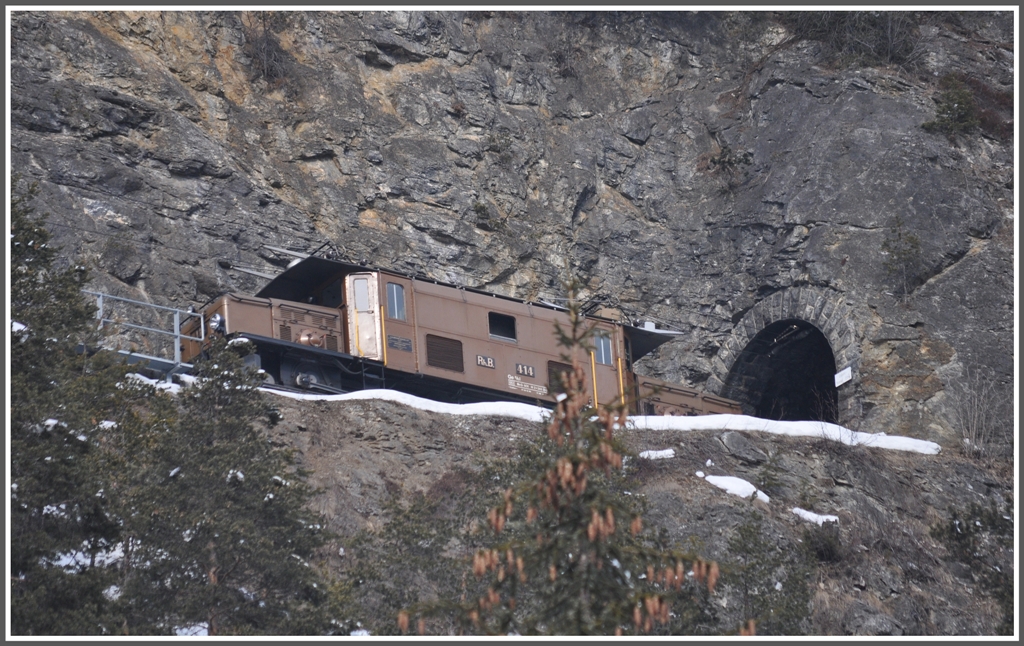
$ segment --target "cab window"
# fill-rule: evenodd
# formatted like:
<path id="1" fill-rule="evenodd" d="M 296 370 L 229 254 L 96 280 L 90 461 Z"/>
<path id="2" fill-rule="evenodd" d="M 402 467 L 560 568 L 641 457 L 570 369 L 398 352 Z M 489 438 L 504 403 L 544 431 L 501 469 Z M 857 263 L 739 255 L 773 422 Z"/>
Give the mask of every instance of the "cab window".
<path id="1" fill-rule="evenodd" d="M 404 292 L 404 286 L 389 282 L 387 285 L 387 314 L 389 318 L 404 321 L 406 321 L 406 314 Z"/>
<path id="2" fill-rule="evenodd" d="M 321 293 L 319 304 L 328 307 L 337 307 L 341 305 L 343 300 L 342 295 L 342 280 L 339 278 L 328 285 Z"/>
<path id="3" fill-rule="evenodd" d="M 353 282 L 355 302 L 355 309 L 358 311 L 369 311 L 369 293 L 368 280 L 365 278 L 356 278 Z"/>
<path id="4" fill-rule="evenodd" d="M 610 337 L 604 333 L 597 333 L 594 337 L 594 346 L 595 362 L 606 365 L 612 365 L 612 347 Z"/>
<path id="5" fill-rule="evenodd" d="M 514 317 L 494 312 L 488 312 L 489 332 L 490 336 L 497 339 L 514 342 L 517 340 L 516 331 L 516 322 Z"/>

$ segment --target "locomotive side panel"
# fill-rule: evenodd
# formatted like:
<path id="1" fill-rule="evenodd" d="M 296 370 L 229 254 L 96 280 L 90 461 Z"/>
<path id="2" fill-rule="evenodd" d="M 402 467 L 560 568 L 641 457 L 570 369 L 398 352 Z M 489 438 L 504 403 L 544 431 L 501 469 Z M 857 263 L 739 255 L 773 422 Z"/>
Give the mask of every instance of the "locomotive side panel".
<path id="1" fill-rule="evenodd" d="M 216 315 L 223 321 L 221 332 L 226 333 L 243 332 L 268 337 L 273 337 L 271 310 L 271 301 L 267 299 L 229 294 L 225 294 L 205 308 L 202 315 L 187 321 L 182 327 L 182 333 L 189 336 L 198 336 L 199 325 L 209 326 Z M 198 341 L 185 340 L 182 349 L 182 361 L 192 362 L 204 349 Z M 208 328 L 206 337 L 211 334 Z"/>
<path id="2" fill-rule="evenodd" d="M 467 302 L 467 293 L 463 290 L 415 280 L 412 287 L 413 292 L 418 362 L 422 373 L 441 378 L 454 380 L 473 386 L 503 390 L 507 390 L 497 377 L 497 367 L 504 358 L 495 356 L 501 349 L 497 347 L 492 348 L 481 337 L 477 312 Z"/>
<path id="3" fill-rule="evenodd" d="M 334 352 L 344 352 L 344 313 L 339 309 L 276 299 L 268 299 L 268 303 L 272 305 L 272 319 L 267 317 L 272 326 L 268 325 L 264 332 L 255 324 L 245 328 L 232 328 L 230 332 L 244 332 Z"/>
<path id="4" fill-rule="evenodd" d="M 554 334 L 556 320 L 565 328 L 569 321 L 563 312 L 432 283 L 414 282 L 416 336 L 420 370 L 426 374 L 505 392 L 517 396 L 554 402 L 553 373 L 563 366 L 562 351 Z M 613 323 L 597 321 L 604 343 L 594 355 L 580 354 L 579 361 L 584 370 L 587 392 L 594 397 L 596 376 L 596 396 L 600 403 L 610 403 L 620 398 L 624 380 L 620 378 L 621 343 Z"/>
<path id="5" fill-rule="evenodd" d="M 545 347 L 545 342 L 550 336 L 550 318 L 546 325 L 548 332 L 542 337 L 533 330 L 536 324 L 525 304 L 450 287 L 417 281 L 415 285 L 416 321 L 420 351 L 420 366 L 424 373 L 465 383 L 469 386 L 488 388 L 527 398 L 550 399 L 544 377 L 544 358 L 555 349 Z"/>

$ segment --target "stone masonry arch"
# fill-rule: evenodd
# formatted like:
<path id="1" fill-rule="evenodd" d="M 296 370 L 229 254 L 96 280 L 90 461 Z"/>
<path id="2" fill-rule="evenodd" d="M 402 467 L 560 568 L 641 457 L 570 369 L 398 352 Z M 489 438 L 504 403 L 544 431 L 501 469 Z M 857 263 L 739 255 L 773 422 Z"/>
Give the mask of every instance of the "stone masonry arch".
<path id="1" fill-rule="evenodd" d="M 745 313 L 717 354 L 712 365 L 713 372 L 705 386 L 707 390 L 725 397 L 733 397 L 744 403 L 744 413 L 754 414 L 754 407 L 743 401 L 743 385 L 738 383 L 726 384 L 736 363 L 759 334 L 771 325 L 786 321 L 803 322 L 802 327 L 813 327 L 823 335 L 831 347 L 837 372 L 850 367 L 852 378 L 837 389 L 838 406 L 835 417 L 838 424 L 848 425 L 860 419 L 862 412 L 859 379 L 860 350 L 854 327 L 853 310 L 843 303 L 841 294 L 833 290 L 815 287 L 796 287 L 777 292 L 757 303 Z M 732 381 L 738 382 L 735 374 Z"/>

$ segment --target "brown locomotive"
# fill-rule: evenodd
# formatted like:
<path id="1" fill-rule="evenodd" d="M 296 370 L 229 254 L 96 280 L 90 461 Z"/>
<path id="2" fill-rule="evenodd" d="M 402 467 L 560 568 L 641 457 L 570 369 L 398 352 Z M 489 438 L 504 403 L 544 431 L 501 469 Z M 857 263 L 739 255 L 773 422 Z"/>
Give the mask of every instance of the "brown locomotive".
<path id="1" fill-rule="evenodd" d="M 198 326 L 205 325 L 210 332 L 243 336 L 257 345 L 255 359 L 271 380 L 282 386 L 328 392 L 344 392 L 375 387 L 387 387 L 434 399 L 459 402 L 504 400 L 554 405 L 556 375 L 567 368 L 553 334 L 555 322 L 567 326 L 567 311 L 554 305 L 531 302 L 315 256 L 299 260 L 265 286 L 255 297 L 225 294 L 204 308 L 202 315 L 183 324 L 181 331 L 184 336 L 200 337 Z M 587 317 L 594 327 L 593 350 L 582 361 L 591 398 L 602 405 L 630 401 L 633 413 L 686 415 L 716 413 L 741 413 L 738 403 L 633 373 L 632 363 L 673 337 L 662 332 L 626 325 L 604 317 Z M 185 341 L 181 360 L 190 361 L 203 350 L 197 341 Z"/>

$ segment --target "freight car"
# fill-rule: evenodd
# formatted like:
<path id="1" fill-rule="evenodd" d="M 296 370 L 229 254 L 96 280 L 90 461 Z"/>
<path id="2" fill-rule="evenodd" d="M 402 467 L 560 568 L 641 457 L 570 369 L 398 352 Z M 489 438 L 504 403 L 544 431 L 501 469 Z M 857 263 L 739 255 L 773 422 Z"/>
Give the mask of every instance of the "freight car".
<path id="1" fill-rule="evenodd" d="M 314 255 L 296 261 L 252 297 L 230 293 L 218 297 L 182 326 L 182 361 L 191 361 L 204 350 L 199 339 L 214 334 L 243 336 L 256 345 L 254 360 L 274 384 L 331 394 L 369 388 L 390 388 L 445 402 L 517 401 L 554 406 L 559 373 L 568 368 L 553 332 L 556 321 L 565 327 L 569 321 L 565 309 L 552 304 L 532 302 Z M 604 405 L 627 400 L 634 413 L 682 415 L 741 412 L 736 402 L 633 373 L 633 363 L 673 337 L 665 332 L 627 325 L 600 316 L 587 316 L 594 329 L 591 352 L 581 360 L 592 401 Z"/>

